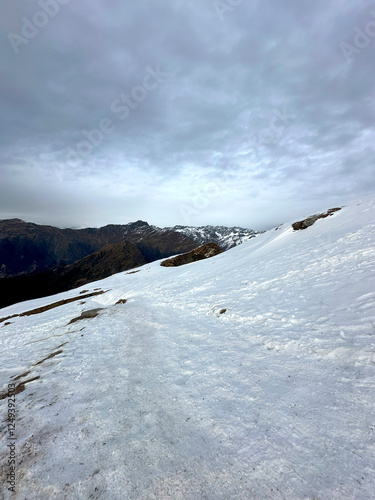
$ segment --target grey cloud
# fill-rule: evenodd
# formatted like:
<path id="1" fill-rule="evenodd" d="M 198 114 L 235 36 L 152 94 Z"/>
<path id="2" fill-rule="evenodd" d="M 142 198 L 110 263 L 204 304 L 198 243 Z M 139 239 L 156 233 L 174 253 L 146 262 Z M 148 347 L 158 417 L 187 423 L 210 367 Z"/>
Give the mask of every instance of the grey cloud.
<path id="1" fill-rule="evenodd" d="M 342 201 L 374 191 L 375 180 L 372 174 L 374 161 L 374 40 L 348 63 L 340 47 L 340 43 L 353 43 L 355 26 L 362 28 L 371 20 L 372 1 L 362 0 L 352 4 L 336 0 L 305 3 L 295 0 L 242 2 L 219 19 L 212 2 L 145 0 L 137 4 L 126 1 L 83 0 L 60 5 L 58 14 L 15 54 L 7 37 L 10 32 L 21 33 L 23 18 L 33 19 L 42 1 L 14 0 L 4 5 L 0 31 L 3 41 L 0 47 L 3 75 L 0 81 L 0 110 L 2 118 L 0 141 L 1 206 L 0 217 L 16 216 L 64 225 L 101 224 L 142 218 L 159 225 L 181 224 L 180 200 L 192 208 L 207 183 L 226 179 L 226 188 L 222 187 L 222 200 L 208 196 L 193 218 L 196 224 L 219 223 L 263 226 L 281 222 L 295 210 L 316 207 L 342 197 Z M 113 102 L 142 85 L 146 69 L 159 67 L 170 74 L 129 111 L 129 116 L 123 120 L 110 108 Z M 67 160 L 67 147 L 74 150 L 85 137 L 81 132 L 97 129 L 103 119 L 110 119 L 114 129 L 86 154 L 72 162 Z M 274 117 L 285 110 L 295 117 L 286 124 Z M 262 210 L 255 209 L 261 201 L 265 205 Z"/>

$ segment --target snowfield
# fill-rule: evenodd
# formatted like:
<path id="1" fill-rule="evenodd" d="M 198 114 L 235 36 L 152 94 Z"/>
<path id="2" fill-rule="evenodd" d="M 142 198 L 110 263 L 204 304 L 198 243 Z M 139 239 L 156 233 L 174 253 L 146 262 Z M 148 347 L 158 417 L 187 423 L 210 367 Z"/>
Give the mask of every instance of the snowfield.
<path id="1" fill-rule="evenodd" d="M 0 319 L 99 289 L 106 293 L 62 305 L 32 316 L 16 316 L 0 323 L 0 411 L 1 439 L 0 443 L 1 499 L 129 499 L 218 500 L 251 499 L 366 500 L 375 498 L 375 388 L 375 196 L 354 203 L 303 231 L 293 231 L 289 222 L 211 259 L 175 268 L 160 267 L 160 261 L 51 297 L 21 303 L 0 310 Z M 30 381 L 16 397 L 15 441 L 15 494 L 8 490 L 9 470 L 8 384 Z M 98 316 L 68 323 L 84 311 L 100 308 Z M 115 305 L 122 298 L 128 302 Z"/>

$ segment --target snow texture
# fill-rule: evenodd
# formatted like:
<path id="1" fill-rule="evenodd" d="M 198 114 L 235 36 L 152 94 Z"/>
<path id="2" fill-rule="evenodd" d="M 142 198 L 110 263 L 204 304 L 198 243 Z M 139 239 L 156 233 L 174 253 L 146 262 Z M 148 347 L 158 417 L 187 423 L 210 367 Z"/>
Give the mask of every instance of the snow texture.
<path id="1" fill-rule="evenodd" d="M 7 491 L 8 457 L 7 398 L 0 400 L 0 459 L 2 488 L 0 498 L 36 500 L 53 499 L 207 499 L 211 500 L 252 499 L 366 500 L 375 498 L 374 389 L 375 359 L 375 197 L 356 202 L 303 231 L 293 231 L 290 222 L 210 259 L 175 268 L 160 267 L 160 261 L 51 297 L 21 303 L 0 310 L 1 319 L 99 288 L 106 293 L 59 306 L 40 314 L 14 317 L 0 324 L 0 388 L 2 395 L 14 378 L 24 374 L 17 382 L 37 377 L 16 396 L 16 494 Z M 96 311 L 70 324 L 71 320 L 92 309 Z"/>

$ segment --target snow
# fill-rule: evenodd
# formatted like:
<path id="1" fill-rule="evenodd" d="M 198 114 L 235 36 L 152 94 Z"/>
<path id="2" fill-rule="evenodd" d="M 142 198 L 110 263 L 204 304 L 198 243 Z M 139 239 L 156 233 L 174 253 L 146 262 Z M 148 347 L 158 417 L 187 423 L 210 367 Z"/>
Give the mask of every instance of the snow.
<path id="1" fill-rule="evenodd" d="M 14 377 L 30 372 L 20 381 L 35 377 L 16 398 L 16 494 L 7 491 L 7 399 L 1 400 L 1 438 L 0 451 L 2 498 L 31 499 L 259 499 L 373 499 L 375 490 L 374 397 L 375 354 L 375 196 L 356 202 L 303 231 L 293 231 L 289 222 L 215 257 L 176 268 L 160 267 L 160 261 L 138 268 L 136 273 L 125 272 L 56 296 L 21 303 L 0 310 L 1 319 L 98 288 L 106 293 L 66 304 L 36 315 L 10 318 L 9 325 L 0 324 L 0 387 L 3 394 Z M 84 310 L 102 308 L 97 317 L 67 324 Z M 127 299 L 127 303 L 115 305 L 119 299 Z"/>

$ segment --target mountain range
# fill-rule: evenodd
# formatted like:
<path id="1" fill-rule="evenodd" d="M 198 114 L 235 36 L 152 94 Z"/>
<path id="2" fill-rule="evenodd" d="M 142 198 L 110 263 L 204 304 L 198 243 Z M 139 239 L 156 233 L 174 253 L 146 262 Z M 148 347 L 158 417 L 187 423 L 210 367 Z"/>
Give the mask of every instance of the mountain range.
<path id="1" fill-rule="evenodd" d="M 0 277 L 15 276 L 48 269 L 56 266 L 69 264 L 83 258 L 107 245 L 121 243 L 125 241 L 137 246 L 147 261 L 168 257 L 174 254 L 189 251 L 197 246 L 195 242 L 184 235 L 168 229 L 159 229 L 142 221 L 121 225 L 109 225 L 99 228 L 73 229 L 62 229 L 55 227 L 25 222 L 19 219 L 0 220 Z"/>
<path id="2" fill-rule="evenodd" d="M 198 228 L 178 226 L 171 228 L 159 228 L 141 220 L 123 225 L 109 225 L 100 228 L 66 229 L 26 222 L 19 219 L 0 220 L 0 307 L 4 307 L 12 303 L 62 292 L 121 271 L 128 270 L 152 261 L 188 252 L 207 242 L 215 243 L 225 250 L 254 237 L 257 233 L 250 229 L 206 226 Z"/>

